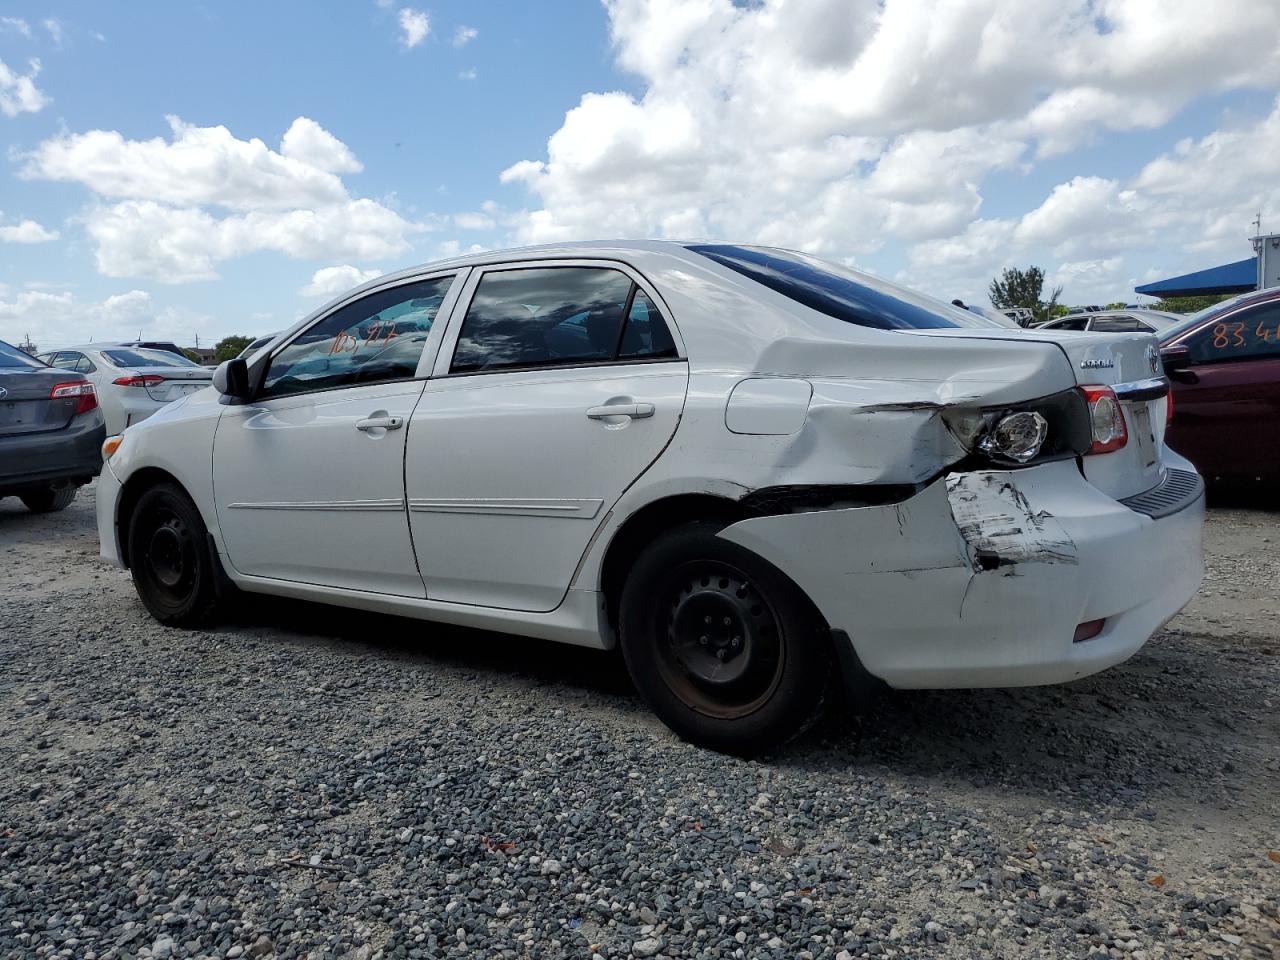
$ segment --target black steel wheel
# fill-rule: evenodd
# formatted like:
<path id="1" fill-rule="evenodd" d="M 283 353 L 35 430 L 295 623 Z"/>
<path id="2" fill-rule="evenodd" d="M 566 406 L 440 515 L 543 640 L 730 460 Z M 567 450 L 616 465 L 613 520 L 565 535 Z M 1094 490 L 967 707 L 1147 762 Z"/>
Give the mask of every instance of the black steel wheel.
<path id="1" fill-rule="evenodd" d="M 140 599 L 156 619 L 169 625 L 190 625 L 203 622 L 212 616 L 217 602 L 215 559 L 209 548 L 206 528 L 196 507 L 181 489 L 171 484 L 161 484 L 150 489 L 141 496 L 133 512 L 129 527 L 128 554 L 132 576 Z"/>
<path id="2" fill-rule="evenodd" d="M 829 697 L 833 672 L 830 641 L 820 617 L 800 590 L 777 569 L 746 549 L 716 536 L 719 526 L 699 522 L 663 533 L 639 555 L 623 590 L 619 617 L 622 650 L 634 683 L 662 720 L 687 740 L 719 750 L 741 754 L 759 753 L 794 737 L 818 718 Z"/>

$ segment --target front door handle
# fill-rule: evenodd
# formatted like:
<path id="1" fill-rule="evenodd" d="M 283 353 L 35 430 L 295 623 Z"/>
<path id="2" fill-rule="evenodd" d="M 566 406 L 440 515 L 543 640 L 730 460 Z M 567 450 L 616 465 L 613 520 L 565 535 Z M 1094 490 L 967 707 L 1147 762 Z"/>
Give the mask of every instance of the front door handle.
<path id="1" fill-rule="evenodd" d="M 655 411 L 653 403 L 644 403 L 614 404 L 608 404 L 590 407 L 585 413 L 588 418 L 596 420 L 602 420 L 614 417 L 627 417 L 633 419 L 640 419 L 652 417 Z"/>
<path id="2" fill-rule="evenodd" d="M 403 418 L 396 416 L 376 416 L 357 421 L 355 425 L 357 430 L 368 431 L 376 429 L 393 430 L 400 429 L 403 424 Z"/>

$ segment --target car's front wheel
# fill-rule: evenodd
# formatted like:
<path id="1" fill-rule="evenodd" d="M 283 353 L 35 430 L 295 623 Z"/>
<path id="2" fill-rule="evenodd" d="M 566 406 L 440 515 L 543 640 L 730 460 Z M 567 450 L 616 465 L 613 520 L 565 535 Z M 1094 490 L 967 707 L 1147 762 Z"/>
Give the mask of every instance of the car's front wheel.
<path id="1" fill-rule="evenodd" d="M 24 492 L 20 496 L 21 501 L 31 511 L 35 513 L 45 513 L 63 510 L 74 501 L 78 489 L 73 483 L 58 487 L 52 486 L 37 490 Z"/>
<path id="2" fill-rule="evenodd" d="M 207 621 L 215 612 L 217 600 L 215 561 L 208 545 L 207 531 L 197 508 L 184 491 L 172 484 L 160 484 L 149 489 L 139 498 L 131 517 L 128 534 L 130 568 L 138 595 L 149 612 L 162 623 L 178 626 L 195 625 Z"/>
<path id="3" fill-rule="evenodd" d="M 776 568 L 747 549 L 717 537 L 718 525 L 697 522 L 665 532 L 640 553 L 625 584 L 619 611 L 620 641 L 627 667 L 637 688 L 659 717 L 679 735 L 694 743 L 734 754 L 758 754 L 791 739 L 818 719 L 830 696 L 833 679 L 831 642 L 820 617 L 802 592 Z"/>

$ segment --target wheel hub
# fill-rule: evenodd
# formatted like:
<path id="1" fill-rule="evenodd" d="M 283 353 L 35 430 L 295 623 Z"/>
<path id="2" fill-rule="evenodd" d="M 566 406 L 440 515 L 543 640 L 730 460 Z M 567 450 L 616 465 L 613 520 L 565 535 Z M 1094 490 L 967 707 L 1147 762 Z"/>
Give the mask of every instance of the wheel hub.
<path id="1" fill-rule="evenodd" d="M 740 682 L 758 667 L 762 633 L 773 619 L 766 616 L 762 602 L 745 579 L 723 574 L 685 577 L 671 607 L 668 629 L 668 640 L 677 661 L 696 683 L 714 688 L 723 688 Z"/>
<path id="2" fill-rule="evenodd" d="M 188 542 L 184 529 L 179 521 L 172 519 L 155 528 L 149 544 L 148 556 L 149 564 L 157 580 L 164 586 L 171 589 L 175 588 L 184 580 L 188 567 L 186 553 Z"/>

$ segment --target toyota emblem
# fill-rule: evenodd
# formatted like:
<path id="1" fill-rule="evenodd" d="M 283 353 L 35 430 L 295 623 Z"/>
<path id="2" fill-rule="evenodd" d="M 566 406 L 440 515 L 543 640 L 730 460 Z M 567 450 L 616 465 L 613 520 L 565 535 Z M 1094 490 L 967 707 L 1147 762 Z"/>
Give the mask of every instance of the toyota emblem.
<path id="1" fill-rule="evenodd" d="M 4 387 L 0 385 L 0 401 L 8 395 L 8 390 Z"/>
<path id="2" fill-rule="evenodd" d="M 1149 366 L 1150 372 L 1154 375 L 1158 373 L 1160 369 L 1160 357 L 1159 352 L 1154 345 L 1149 345 L 1146 349 L 1146 358 Z"/>

